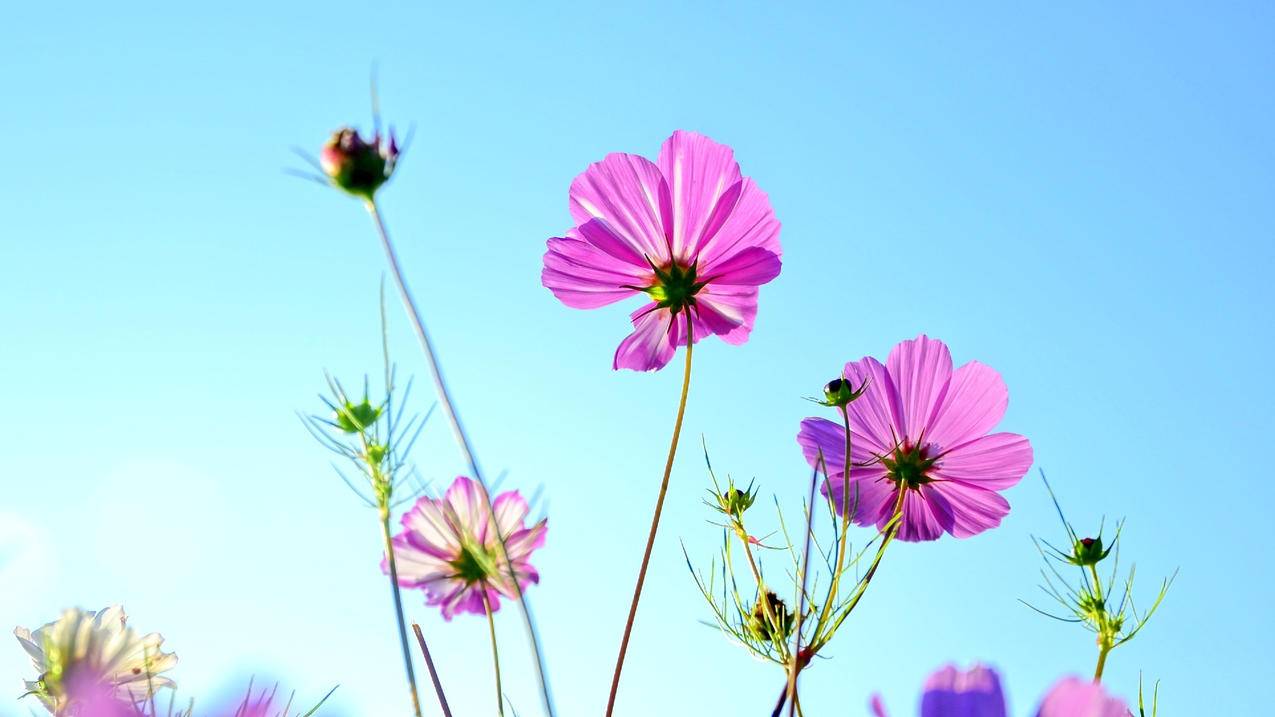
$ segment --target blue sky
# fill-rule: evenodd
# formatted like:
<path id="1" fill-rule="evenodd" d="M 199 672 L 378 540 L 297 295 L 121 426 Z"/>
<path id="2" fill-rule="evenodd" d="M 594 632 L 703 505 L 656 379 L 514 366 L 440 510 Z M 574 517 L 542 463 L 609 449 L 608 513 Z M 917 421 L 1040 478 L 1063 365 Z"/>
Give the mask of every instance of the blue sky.
<path id="1" fill-rule="evenodd" d="M 1002 371 L 1012 395 L 1003 429 L 1026 434 L 1078 525 L 1126 516 L 1125 555 L 1136 559 L 1143 593 L 1179 566 L 1179 580 L 1148 631 L 1110 660 L 1111 689 L 1132 697 L 1140 674 L 1160 681 L 1165 714 L 1253 714 L 1264 704 L 1270 670 L 1269 473 L 1275 256 L 1274 13 L 1267 3 L 949 4 L 928 7 L 741 3 L 444 5 L 226 2 L 219 4 L 26 4 L 10 9 L 0 39 L 5 171 L 0 172 L 0 360 L 9 406 L 0 442 L 0 624 L 35 626 L 67 607 L 124 603 L 139 629 L 162 631 L 179 656 L 183 694 L 214 695 L 256 672 L 316 697 L 339 682 L 335 705 L 349 714 L 403 714 L 406 708 L 373 517 L 347 493 L 293 413 L 316 408 L 325 368 L 351 382 L 380 366 L 376 296 L 383 265 L 367 219 L 355 202 L 284 175 L 294 144 L 315 150 L 337 125 L 368 122 L 367 76 L 378 62 L 386 118 L 417 129 L 412 150 L 382 200 L 485 467 L 527 493 L 542 487 L 551 525 L 534 598 L 563 715 L 600 712 L 666 447 L 679 376 L 611 372 L 610 353 L 626 331 L 625 308 L 580 313 L 561 306 L 538 284 L 543 241 L 569 226 L 565 191 L 576 173 L 611 150 L 653 154 L 673 129 L 695 129 L 734 146 L 744 170 L 768 192 L 783 227 L 785 272 L 763 291 L 757 329 L 743 348 L 707 341 L 698 352 L 686 429 L 617 714 L 762 714 L 782 680 L 697 622 L 706 617 L 676 543 L 707 560 L 718 537 L 698 500 L 707 480 L 695 445 L 706 438 L 716 465 L 796 507 L 808 476 L 794 437 L 811 395 L 846 362 L 924 332 L 948 342 L 958 363 L 976 358 Z M 946 660 L 989 660 L 1005 671 L 1015 713 L 1026 713 L 1056 676 L 1093 669 L 1090 636 L 1033 614 L 1017 601 L 1036 594 L 1038 560 L 1028 536 L 1059 532 L 1044 487 L 1034 475 L 1007 493 L 1014 510 L 999 529 L 972 539 L 893 547 L 865 602 L 804 684 L 810 714 L 860 714 L 874 689 L 905 716 L 926 673 Z M 491 710 L 485 627 L 477 618 L 446 623 L 413 595 L 409 613 L 429 634 L 458 714 Z M 509 693 L 522 714 L 536 714 L 534 685 L 512 611 L 500 615 Z M 443 484 L 461 469 L 442 423 L 433 424 L 415 455 L 424 475 Z M 426 377 L 410 334 L 394 306 L 392 350 L 404 372 Z M 0 671 L 15 698 L 28 668 L 15 642 L 0 652 Z M 26 713 L 3 697 L 0 716 Z"/>

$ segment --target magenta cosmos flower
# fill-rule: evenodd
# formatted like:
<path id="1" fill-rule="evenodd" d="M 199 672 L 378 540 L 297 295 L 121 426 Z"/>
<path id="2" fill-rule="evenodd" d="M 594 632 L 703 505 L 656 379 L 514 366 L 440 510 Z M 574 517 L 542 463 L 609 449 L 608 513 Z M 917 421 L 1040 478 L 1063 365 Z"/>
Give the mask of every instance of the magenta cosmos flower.
<path id="1" fill-rule="evenodd" d="M 968 670 L 961 670 L 953 665 L 947 665 L 927 677 L 920 705 L 919 717 L 1007 717 L 1009 713 L 999 676 L 994 669 L 981 665 L 974 665 Z M 1035 717 L 1129 717 L 1131 713 L 1123 701 L 1107 694 L 1102 685 L 1076 677 L 1068 677 L 1057 682 L 1041 701 Z M 880 696 L 874 694 L 869 705 L 874 717 L 888 717 Z"/>
<path id="2" fill-rule="evenodd" d="M 532 552 L 544 544 L 548 519 L 543 519 L 528 528 L 524 523 L 530 507 L 517 491 L 505 492 L 496 497 L 489 509 L 483 498 L 482 490 L 471 478 L 457 477 L 441 499 L 422 497 L 401 519 L 404 530 L 393 538 L 399 584 L 404 587 L 424 589 L 428 605 L 440 607 L 445 619 L 449 620 L 458 613 L 486 614 L 486 603 L 494 613 L 498 608 L 500 594 L 516 600 L 519 590 L 539 581 L 538 573 L 529 561 Z M 509 563 L 501 553 L 496 527 L 504 538 Z M 510 564 L 519 584 L 516 589 L 510 575 Z M 382 570 L 388 572 L 388 564 L 383 559 Z"/>
<path id="3" fill-rule="evenodd" d="M 612 367 L 646 371 L 661 369 L 672 359 L 677 347 L 713 334 L 736 346 L 746 341 L 755 321 L 759 288 L 780 274 L 780 226 L 765 194 L 751 179 L 743 177 L 730 147 L 693 132 L 677 131 L 664 143 L 656 163 L 634 154 L 614 153 L 589 167 L 570 184 L 569 207 L 576 226 L 563 237 L 548 239 L 541 282 L 561 301 L 572 308 L 594 309 L 644 292 L 651 300 L 631 315 L 634 330 L 616 349 Z"/>
<path id="4" fill-rule="evenodd" d="M 847 364 L 842 375 L 856 387 L 866 383 L 866 392 L 847 406 L 852 439 L 849 499 L 842 495 L 844 486 L 845 431 L 842 425 L 822 418 L 806 418 L 797 438 L 809 463 L 814 467 L 821 453 L 829 476 L 824 488 L 840 512 L 850 508 L 855 523 L 883 528 L 892 517 L 899 490 L 906 491 L 898 537 L 906 541 L 936 540 L 945 532 L 959 538 L 972 536 L 998 525 L 1010 506 L 998 492 L 1016 484 L 1031 466 L 1034 452 L 1023 435 L 988 432 L 1001 420 L 1008 403 L 1008 392 L 998 372 L 974 360 L 954 370 L 949 350 L 943 342 L 923 336 L 899 343 L 891 352 L 885 366 L 871 356 Z"/>

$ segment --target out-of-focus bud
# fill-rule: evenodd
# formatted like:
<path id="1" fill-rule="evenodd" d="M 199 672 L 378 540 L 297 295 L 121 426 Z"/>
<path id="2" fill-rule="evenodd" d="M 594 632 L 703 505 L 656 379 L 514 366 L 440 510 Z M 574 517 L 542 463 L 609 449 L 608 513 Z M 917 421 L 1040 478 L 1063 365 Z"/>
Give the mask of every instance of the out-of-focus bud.
<path id="1" fill-rule="evenodd" d="M 824 389 L 825 400 L 819 403 L 831 407 L 843 408 L 864 394 L 868 385 L 866 381 L 856 389 L 848 379 L 839 377 L 829 382 Z"/>
<path id="2" fill-rule="evenodd" d="M 760 640 L 769 642 L 776 638 L 787 639 L 791 633 L 793 624 L 793 614 L 787 610 L 786 603 L 773 592 L 767 592 L 764 597 L 760 596 L 752 612 L 748 617 L 748 629 Z M 775 618 L 773 623 L 771 617 Z"/>
<path id="3" fill-rule="evenodd" d="M 399 153 L 398 147 L 392 131 L 384 137 L 377 133 L 367 142 L 354 128 L 346 127 L 336 131 L 324 146 L 319 159 L 321 167 L 333 185 L 357 197 L 371 201 L 377 191 L 392 176 Z"/>
<path id="4" fill-rule="evenodd" d="M 347 401 L 344 405 L 336 411 L 335 421 L 338 427 L 345 432 L 350 434 L 361 433 L 373 425 L 379 418 L 382 412 L 382 408 L 370 404 L 369 400 L 365 398 L 362 402 L 356 404 Z"/>

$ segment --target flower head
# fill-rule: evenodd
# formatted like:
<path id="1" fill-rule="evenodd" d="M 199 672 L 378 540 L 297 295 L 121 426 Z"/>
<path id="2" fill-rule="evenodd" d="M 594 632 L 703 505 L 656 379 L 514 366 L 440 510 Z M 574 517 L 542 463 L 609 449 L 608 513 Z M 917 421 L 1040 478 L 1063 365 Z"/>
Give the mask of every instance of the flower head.
<path id="1" fill-rule="evenodd" d="M 1124 700 L 1108 695 L 1102 684 L 1072 676 L 1059 680 L 1045 696 L 1040 705 L 1037 717 L 1130 717 L 1131 713 Z"/>
<path id="2" fill-rule="evenodd" d="M 561 302 L 574 308 L 591 310 L 644 292 L 650 301 L 630 315 L 634 330 L 617 348 L 612 367 L 646 371 L 661 369 L 670 361 L 677 347 L 713 334 L 732 344 L 745 343 L 755 320 L 759 287 L 775 278 L 780 270 L 779 224 L 763 191 L 741 173 L 731 148 L 693 132 L 677 131 L 664 143 L 656 163 L 638 155 L 614 153 L 587 168 L 570 186 L 570 209 L 575 225 L 565 236 L 548 240 L 541 281 Z"/>
<path id="3" fill-rule="evenodd" d="M 802 420 L 798 441 L 809 464 L 817 467 L 821 454 L 829 476 L 823 488 L 841 512 L 850 510 L 855 523 L 883 528 L 891 520 L 899 491 L 906 491 L 898 537 L 906 541 L 935 540 L 945 532 L 959 538 L 972 536 L 998 525 L 1010 506 L 998 492 L 1015 485 L 1029 468 L 1034 457 L 1030 443 L 1023 435 L 988 432 L 1001 420 L 1008 403 L 1008 391 L 996 370 L 974 360 L 954 370 L 950 354 L 945 343 L 923 336 L 899 343 L 891 352 L 885 365 L 870 356 L 845 365 L 843 377 L 855 385 L 868 384 L 863 397 L 846 406 L 853 441 L 848 495 L 843 495 L 845 483 L 845 431 L 842 425 L 819 417 Z"/>
<path id="4" fill-rule="evenodd" d="M 14 632 L 23 649 L 27 652 L 38 675 L 37 680 L 24 682 L 28 693 L 37 696 L 53 713 L 60 714 L 92 705 L 98 708 L 115 700 L 131 704 L 148 698 L 157 687 L 172 687 L 172 681 L 160 674 L 172 668 L 178 662 L 175 654 L 162 652 L 163 637 L 156 632 L 142 636 L 126 624 L 127 620 L 122 606 L 114 606 L 97 612 L 72 609 L 65 611 L 59 619 L 34 631 L 19 627 Z"/>
<path id="5" fill-rule="evenodd" d="M 381 186 L 392 176 L 400 152 L 392 129 L 384 138 L 379 131 L 375 132 L 370 141 L 364 140 L 357 130 L 345 126 L 335 132 L 321 150 L 319 160 L 320 167 L 333 185 L 353 195 L 370 201 Z"/>
<path id="6" fill-rule="evenodd" d="M 456 479 L 441 499 L 422 497 L 402 518 L 403 531 L 393 538 L 399 585 L 424 589 L 428 605 L 440 607 L 445 619 L 449 620 L 458 613 L 486 614 L 488 603 L 493 612 L 499 608 L 499 594 L 515 599 L 522 588 L 539 581 L 538 573 L 529 561 L 532 552 L 544 543 L 548 519 L 543 519 L 529 527 L 524 524 L 530 507 L 517 491 L 502 492 L 488 508 L 480 487 L 471 479 L 461 476 Z M 500 541 L 503 536 L 508 563 L 502 555 Z M 510 572 L 517 575 L 518 587 L 513 584 Z M 382 569 L 388 571 L 388 564 L 383 560 Z"/>

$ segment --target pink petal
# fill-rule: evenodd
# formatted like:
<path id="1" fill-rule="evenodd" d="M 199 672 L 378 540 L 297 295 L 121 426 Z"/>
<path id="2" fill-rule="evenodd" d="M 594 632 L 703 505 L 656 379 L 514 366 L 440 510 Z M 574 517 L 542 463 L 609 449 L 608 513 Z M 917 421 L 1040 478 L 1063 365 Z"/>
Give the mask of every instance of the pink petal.
<path id="1" fill-rule="evenodd" d="M 627 248 L 604 223 L 594 220 L 568 232 L 567 237 L 548 239 L 542 274 L 542 284 L 551 290 L 560 301 L 574 308 L 588 309 L 600 307 L 631 296 L 638 292 L 628 287 L 648 285 L 651 272 L 644 259 L 637 257 L 640 264 L 635 264 L 629 259 L 619 257 Z"/>
<path id="2" fill-rule="evenodd" d="M 838 512 L 842 513 L 848 508 L 853 511 L 852 519 L 858 525 L 872 525 L 888 521 L 897 495 L 894 484 L 886 478 L 884 468 L 878 463 L 868 466 L 862 465 L 873 460 L 875 455 L 860 444 L 852 442 L 852 468 L 850 472 L 850 488 L 848 504 L 843 498 L 845 483 L 844 475 L 845 435 L 843 426 L 822 418 L 807 418 L 802 421 L 797 439 L 809 466 L 816 468 L 821 450 L 828 477 L 822 489 L 823 495 L 830 495 Z"/>
<path id="3" fill-rule="evenodd" d="M 617 370 L 622 368 L 639 371 L 653 371 L 664 367 L 672 358 L 676 349 L 675 337 L 672 332 L 673 316 L 669 310 L 660 308 L 652 301 L 636 311 L 630 316 L 635 330 L 619 344 L 616 350 L 612 367 Z"/>
<path id="4" fill-rule="evenodd" d="M 446 493 L 444 499 L 451 518 L 455 520 L 457 529 L 476 537 L 480 542 L 484 541 L 490 518 L 490 514 L 482 494 L 483 490 L 476 482 L 465 476 L 458 476 Z"/>
<path id="5" fill-rule="evenodd" d="M 493 501 L 492 510 L 501 535 L 508 537 L 523 527 L 523 522 L 529 510 L 529 505 L 517 490 L 503 492 Z M 496 540 L 489 541 L 494 545 Z"/>
<path id="6" fill-rule="evenodd" d="M 944 529 L 931 504 L 917 490 L 908 490 L 904 502 L 902 523 L 897 536 L 899 540 L 910 542 L 919 542 L 936 540 L 943 535 Z M 892 515 L 888 510 L 879 521 L 878 527 L 883 528 Z"/>
<path id="7" fill-rule="evenodd" d="M 697 256 L 700 243 L 712 223 L 719 227 L 722 223 L 720 213 L 714 222 L 714 212 L 723 196 L 742 178 L 731 148 L 696 133 L 678 130 L 662 146 L 658 160 L 659 169 L 666 181 L 672 202 L 672 249 L 674 258 L 689 262 Z M 727 197 L 730 209 L 737 203 L 740 189 L 734 189 L 734 198 Z"/>
<path id="8" fill-rule="evenodd" d="M 715 334 L 731 345 L 741 345 L 747 341 L 756 318 L 758 290 L 754 287 L 719 286 L 710 285 L 702 289 L 696 298 L 697 304 L 697 317 L 708 331 L 702 335 Z"/>
<path id="9" fill-rule="evenodd" d="M 901 342 L 891 351 L 887 361 L 888 370 L 898 391 L 902 413 L 901 424 L 904 436 L 912 442 L 919 442 L 924 432 L 928 441 L 927 423 L 935 408 L 942 400 L 952 373 L 952 360 L 947 347 L 943 342 L 929 338 L 923 334 L 915 339 Z"/>
<path id="10" fill-rule="evenodd" d="M 1036 717 L 1127 717 L 1132 714 L 1124 701 L 1109 695 L 1101 684 L 1077 677 L 1068 677 L 1057 682 L 1043 700 Z"/>
<path id="11" fill-rule="evenodd" d="M 779 238 L 781 225 L 775 216 L 766 194 L 751 179 L 745 178 L 740 185 L 740 193 L 730 213 L 715 234 L 695 249 L 695 255 L 702 272 L 713 273 L 719 264 L 746 248 L 756 248 L 767 251 L 779 258 L 782 254 Z"/>
<path id="12" fill-rule="evenodd" d="M 873 717 L 888 717 L 888 714 L 884 706 L 883 699 L 879 693 L 873 693 L 870 698 L 869 705 Z"/>
<path id="13" fill-rule="evenodd" d="M 405 529 L 403 535 L 416 549 L 429 551 L 442 556 L 457 556 L 459 549 L 459 536 L 441 507 L 441 502 L 427 497 L 420 497 L 412 508 L 402 516 L 401 523 Z"/>
<path id="14" fill-rule="evenodd" d="M 873 357 L 866 357 L 856 362 L 846 364 L 842 375 L 857 387 L 867 382 L 867 387 L 863 395 L 848 406 L 851 428 L 857 443 L 864 443 L 874 454 L 885 455 L 892 453 L 895 446 L 903 438 L 898 417 L 901 411 L 899 394 L 886 368 Z"/>
<path id="15" fill-rule="evenodd" d="M 510 560 L 516 562 L 526 562 L 533 551 L 543 546 L 547 532 L 547 519 L 543 519 L 530 527 L 523 528 L 513 532 L 506 540 L 506 547 Z"/>
<path id="16" fill-rule="evenodd" d="M 929 422 L 925 440 L 940 447 L 952 446 L 986 434 L 999 423 L 1008 405 L 1008 390 L 999 373 L 990 367 L 977 361 L 972 361 L 953 371 L 944 399 L 935 407 Z"/>
<path id="17" fill-rule="evenodd" d="M 598 163 L 592 164 L 572 182 L 569 193 L 571 215 L 579 226 L 593 219 L 602 219 L 614 235 L 638 256 L 648 257 L 657 265 L 670 259 L 668 238 L 671 227 L 671 209 L 669 189 L 656 165 L 639 155 L 612 153 Z"/>
<path id="18" fill-rule="evenodd" d="M 1028 439 L 1020 435 L 1011 433 L 996 433 L 977 438 L 949 449 L 941 455 L 931 472 L 933 477 L 943 480 L 959 481 L 990 490 L 1003 490 L 1017 484 L 1030 468 L 1033 461 L 1033 449 Z"/>
<path id="19" fill-rule="evenodd" d="M 780 273 L 781 265 L 779 257 L 771 251 L 757 247 L 747 247 L 712 266 L 707 272 L 702 274 L 711 285 L 757 286 L 771 281 Z"/>
<path id="20" fill-rule="evenodd" d="M 967 538 L 998 526 L 1010 509 L 1009 503 L 998 493 L 958 482 L 938 482 L 924 484 L 920 489 L 943 529 L 957 538 Z"/>

